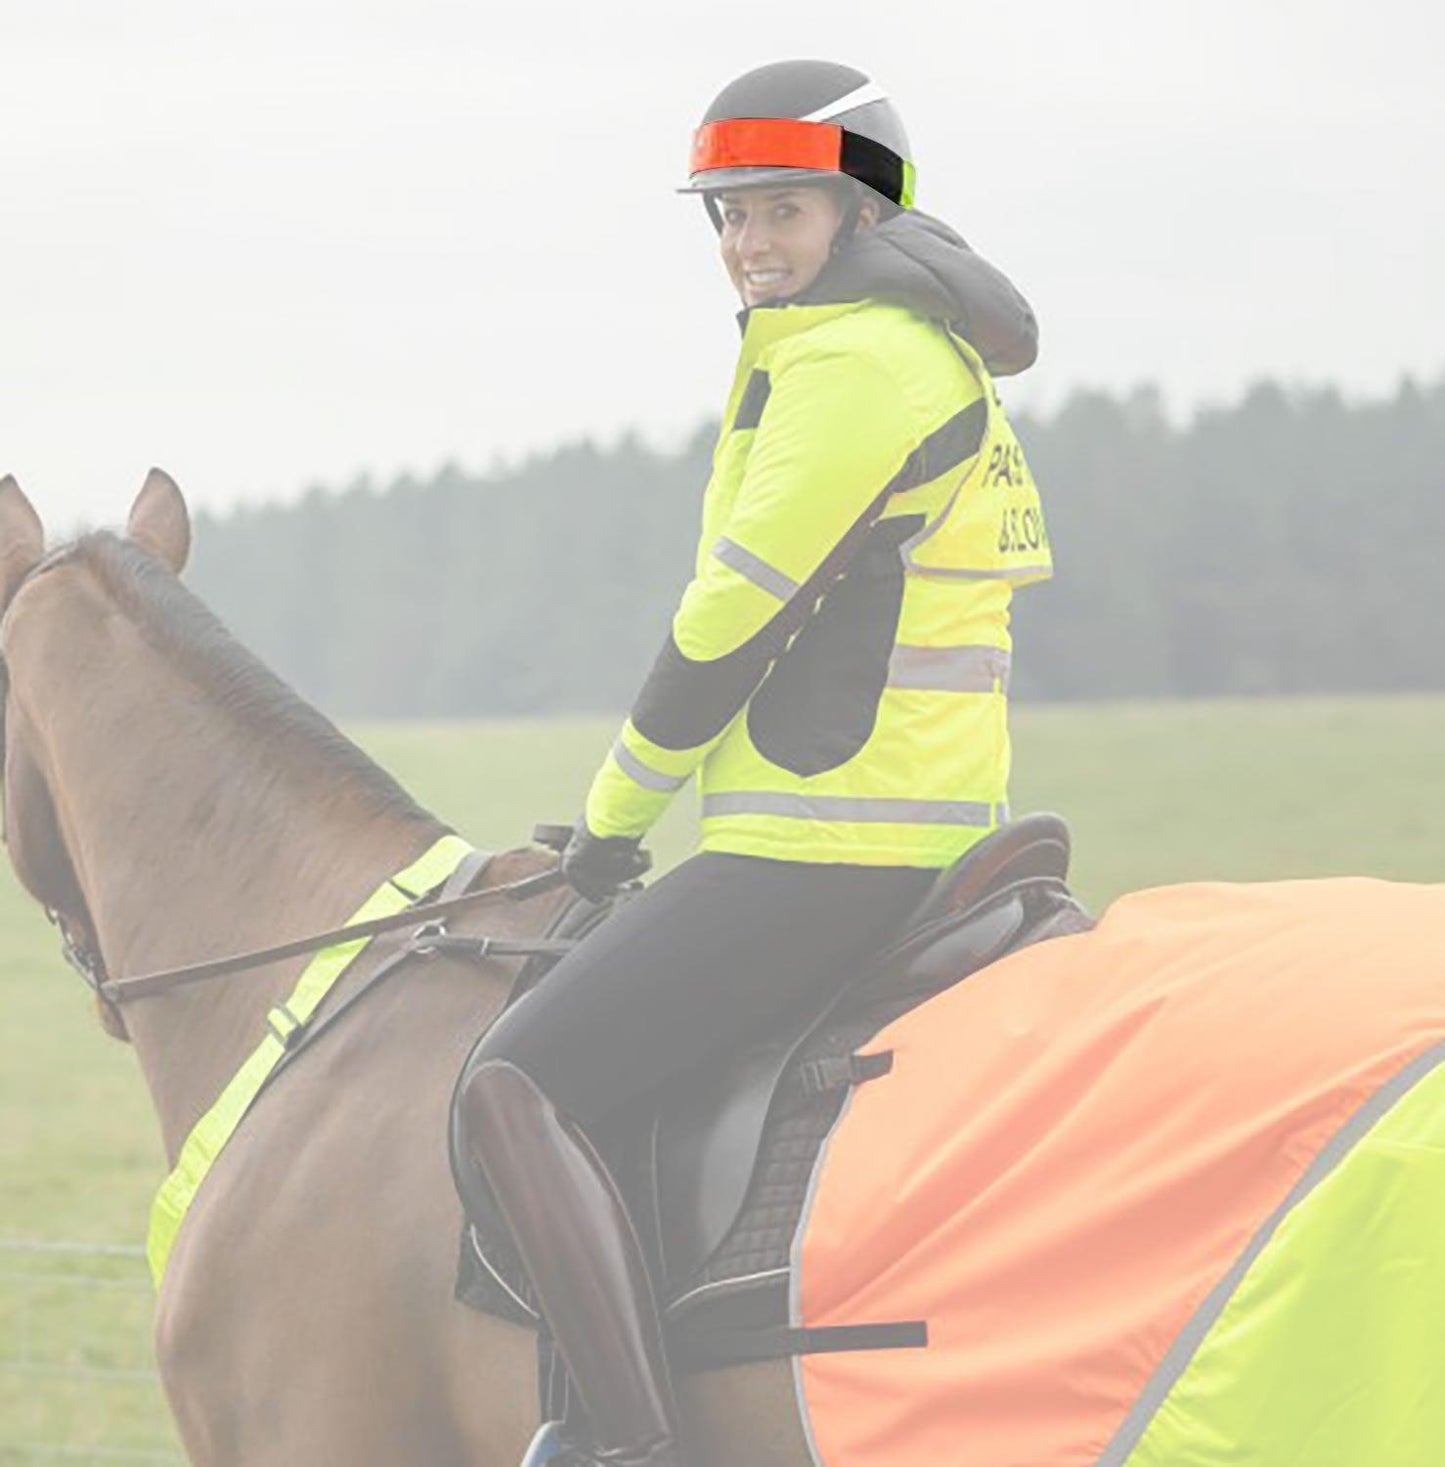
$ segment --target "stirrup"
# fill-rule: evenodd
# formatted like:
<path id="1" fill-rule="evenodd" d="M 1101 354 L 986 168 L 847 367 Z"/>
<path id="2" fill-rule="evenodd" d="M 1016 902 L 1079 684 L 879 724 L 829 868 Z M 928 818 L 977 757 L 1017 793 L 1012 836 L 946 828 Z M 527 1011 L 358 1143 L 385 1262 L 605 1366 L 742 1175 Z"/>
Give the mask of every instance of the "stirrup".
<path id="1" fill-rule="evenodd" d="M 522 1462 L 521 1467 L 542 1467 L 558 1458 L 566 1448 L 561 1422 L 553 1421 L 544 1424 L 536 1434 Z"/>

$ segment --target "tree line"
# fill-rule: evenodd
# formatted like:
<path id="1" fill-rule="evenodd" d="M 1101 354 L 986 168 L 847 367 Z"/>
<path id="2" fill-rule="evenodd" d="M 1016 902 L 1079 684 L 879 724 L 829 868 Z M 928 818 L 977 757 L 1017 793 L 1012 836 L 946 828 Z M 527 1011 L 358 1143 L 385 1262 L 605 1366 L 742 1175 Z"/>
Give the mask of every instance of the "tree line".
<path id="1" fill-rule="evenodd" d="M 1017 425 L 1044 497 L 1057 577 L 1016 597 L 1014 696 L 1039 699 L 1445 689 L 1445 380 L 1427 389 L 1406 381 L 1390 399 L 1350 404 L 1337 392 L 1256 385 L 1238 404 L 1201 411 L 1185 426 L 1172 426 L 1155 394 L 1079 393 L 1050 417 L 1017 416 Z M 429 478 L 311 490 L 297 503 L 199 516 L 191 582 L 247 644 L 307 696 L 338 717 L 560 713 L 625 709 L 652 660 L 689 572 L 716 427 L 703 427 L 677 452 L 659 452 L 630 437 L 608 449 L 580 442 L 480 475 L 450 464 Z"/>

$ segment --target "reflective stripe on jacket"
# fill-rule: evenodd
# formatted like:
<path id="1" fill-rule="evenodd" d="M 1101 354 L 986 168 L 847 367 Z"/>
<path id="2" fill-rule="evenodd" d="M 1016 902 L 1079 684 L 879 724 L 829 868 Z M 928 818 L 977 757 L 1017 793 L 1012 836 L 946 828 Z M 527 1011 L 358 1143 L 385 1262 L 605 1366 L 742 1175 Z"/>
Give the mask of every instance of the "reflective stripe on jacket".
<path id="1" fill-rule="evenodd" d="M 706 493 L 696 566 L 663 649 L 587 800 L 587 824 L 599 835 L 643 835 L 693 773 L 701 773 L 702 848 L 783 859 L 858 864 L 944 866 L 1005 818 L 1009 761 L 1006 704 L 1010 650 L 1008 612 L 1013 586 L 1051 574 L 1050 552 L 1035 485 L 987 371 L 971 348 L 941 325 L 900 306 L 866 300 L 834 305 L 795 305 L 751 311 Z"/>

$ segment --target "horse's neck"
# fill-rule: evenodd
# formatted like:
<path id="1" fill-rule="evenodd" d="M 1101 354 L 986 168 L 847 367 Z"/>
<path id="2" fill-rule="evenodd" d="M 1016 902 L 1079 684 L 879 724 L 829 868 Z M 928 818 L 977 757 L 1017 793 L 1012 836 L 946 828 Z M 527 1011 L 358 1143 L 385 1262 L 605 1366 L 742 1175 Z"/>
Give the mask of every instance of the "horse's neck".
<path id="1" fill-rule="evenodd" d="M 184 925 L 194 939 L 174 962 L 180 964 L 242 952 L 334 928 L 345 922 L 373 890 L 423 852 L 436 832 L 396 821 L 332 830 L 300 822 L 268 870 L 228 873 L 224 861 L 213 864 L 214 883 Z M 185 1136 L 262 1037 L 266 1012 L 289 995 L 306 958 L 241 972 L 126 1007 L 126 1023 L 153 1096 L 168 1154 L 173 1157 Z M 158 893 L 152 910 L 168 920 L 165 893 Z M 159 965 L 145 961 L 124 970 L 130 974 L 156 970 Z"/>
<path id="2" fill-rule="evenodd" d="M 116 726 L 92 708 L 65 730 L 67 769 L 91 771 L 92 788 L 72 791 L 69 804 L 87 899 L 108 972 L 119 979 L 256 949 L 341 925 L 375 888 L 421 853 L 440 834 L 440 825 L 390 811 L 346 788 L 315 759 L 288 762 L 285 749 L 267 749 L 251 735 L 165 717 L 119 743 L 105 733 Z M 125 1022 L 155 1102 L 167 1151 L 170 1157 L 264 1033 L 264 1013 L 287 995 L 304 960 L 291 960 L 136 1001 L 124 1007 Z M 185 702 L 157 697 L 154 708 L 186 708 Z"/>

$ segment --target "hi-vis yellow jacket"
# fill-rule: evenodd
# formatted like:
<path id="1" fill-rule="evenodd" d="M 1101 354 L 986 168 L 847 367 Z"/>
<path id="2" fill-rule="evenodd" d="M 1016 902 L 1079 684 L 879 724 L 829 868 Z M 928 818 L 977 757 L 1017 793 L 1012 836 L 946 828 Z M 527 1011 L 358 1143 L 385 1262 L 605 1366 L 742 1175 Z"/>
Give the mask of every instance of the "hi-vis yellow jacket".
<path id="1" fill-rule="evenodd" d="M 1008 609 L 1014 586 L 1050 575 L 1051 558 L 1037 490 L 987 371 L 975 351 L 941 324 L 899 305 L 866 299 L 839 304 L 782 306 L 751 311 L 706 493 L 696 566 L 661 654 L 588 796 L 585 819 L 597 835 L 643 835 L 690 776 L 701 775 L 702 849 L 798 861 L 935 867 L 948 864 L 1006 817 L 1010 752 L 1005 710 L 1011 647 Z"/>

